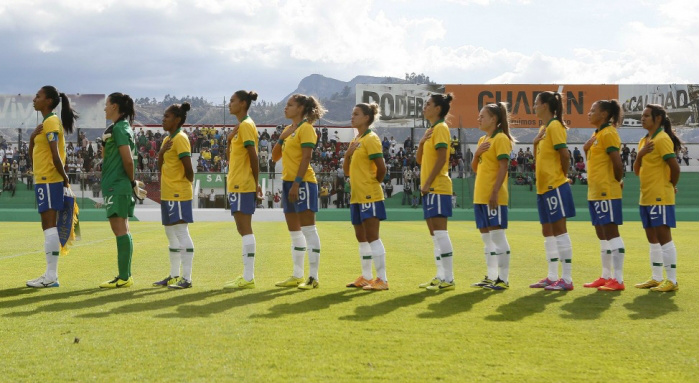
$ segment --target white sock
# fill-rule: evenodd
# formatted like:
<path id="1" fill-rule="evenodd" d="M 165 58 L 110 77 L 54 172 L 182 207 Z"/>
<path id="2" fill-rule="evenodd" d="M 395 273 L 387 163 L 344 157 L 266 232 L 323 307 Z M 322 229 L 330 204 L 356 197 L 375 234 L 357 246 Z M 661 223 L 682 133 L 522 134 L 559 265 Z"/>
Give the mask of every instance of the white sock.
<path id="1" fill-rule="evenodd" d="M 492 237 L 490 232 L 488 233 L 480 233 L 484 244 L 484 254 L 486 262 L 487 270 L 487 278 L 493 281 L 495 281 L 498 275 L 498 261 L 495 246 L 492 241 Z"/>
<path id="2" fill-rule="evenodd" d="M 256 242 L 254 234 L 249 234 L 242 237 L 242 251 L 243 263 L 244 267 L 243 278 L 248 282 L 254 280 L 254 267 L 256 247 Z"/>
<path id="3" fill-rule="evenodd" d="M 377 240 L 370 243 L 372 255 L 374 263 L 376 270 L 376 276 L 382 280 L 382 281 L 387 282 L 386 268 L 385 259 L 385 249 L 381 239 L 377 239 Z"/>
<path id="4" fill-rule="evenodd" d="M 57 269 L 58 265 L 58 260 L 60 252 L 60 242 L 57 228 L 53 227 L 44 231 L 45 242 L 44 244 L 47 266 L 45 275 L 49 279 L 54 280 L 58 280 L 58 273 Z"/>
<path id="5" fill-rule="evenodd" d="M 433 244 L 433 252 L 437 271 L 436 274 L 436 278 L 441 279 L 439 280 L 444 280 L 444 269 L 442 264 L 440 247 L 438 242 L 436 236 L 432 236 Z"/>
<path id="6" fill-rule="evenodd" d="M 491 239 L 494 245 L 497 256 L 498 275 L 499 279 L 507 283 L 509 282 L 510 247 L 506 237 L 505 229 L 499 229 L 497 230 L 491 231 Z"/>
<path id="7" fill-rule="evenodd" d="M 296 278 L 303 278 L 304 274 L 304 258 L 306 250 L 306 239 L 301 231 L 291 231 L 290 234 L 292 243 L 291 248 L 292 252 L 293 270 L 293 276 Z"/>
<path id="8" fill-rule="evenodd" d="M 676 273 L 676 269 L 677 257 L 676 248 L 673 241 L 671 241 L 661 246 L 662 252 L 663 262 L 667 278 L 667 279 L 676 284 L 677 282 Z"/>
<path id="9" fill-rule="evenodd" d="M 194 250 L 194 245 L 188 230 L 188 224 L 186 223 L 174 225 L 179 242 L 181 251 L 181 255 L 182 271 L 181 276 L 186 280 L 192 282 L 192 274 Z"/>
<path id="10" fill-rule="evenodd" d="M 612 276 L 612 252 L 609 246 L 609 241 L 605 240 L 600 240 L 600 255 L 602 267 L 602 272 L 601 277 L 605 279 L 610 279 Z"/>
<path id="11" fill-rule="evenodd" d="M 548 273 L 547 278 L 552 281 L 558 280 L 558 267 L 559 255 L 555 237 L 551 236 L 545 238 L 545 251 L 548 263 Z"/>
<path id="12" fill-rule="evenodd" d="M 658 243 L 650 243 L 650 257 L 652 273 L 652 279 L 656 281 L 663 281 L 663 253 L 661 245 Z"/>
<path id="13" fill-rule="evenodd" d="M 623 283 L 623 266 L 625 254 L 625 248 L 624 243 L 621 237 L 617 237 L 609 240 L 609 246 L 612 252 L 612 259 L 614 270 L 614 277 L 619 283 Z"/>
<path id="14" fill-rule="evenodd" d="M 555 237 L 556 241 L 557 248 L 561 259 L 562 265 L 562 278 L 568 283 L 572 283 L 572 245 L 571 240 L 568 233 L 565 233 Z"/>
<path id="15" fill-rule="evenodd" d="M 301 227 L 302 232 L 306 240 L 307 246 L 307 250 L 309 262 L 309 276 L 314 278 L 314 279 L 318 280 L 319 264 L 320 253 L 321 245 L 319 236 L 315 225 Z"/>
<path id="16" fill-rule="evenodd" d="M 443 280 L 447 282 L 454 282 L 453 267 L 453 251 L 452 244 L 448 235 L 448 231 L 444 230 L 434 230 L 434 236 L 439 245 L 441 262 L 443 269 L 444 276 Z"/>
<path id="17" fill-rule="evenodd" d="M 368 242 L 359 242 L 359 251 L 362 269 L 362 275 L 365 279 L 370 280 L 372 279 L 372 248 Z"/>
<path id="18" fill-rule="evenodd" d="M 180 244 L 177 236 L 175 226 L 165 226 L 165 231 L 169 244 L 168 246 L 170 263 L 170 277 L 176 277 L 180 276 L 180 271 L 181 261 L 182 261 Z"/>

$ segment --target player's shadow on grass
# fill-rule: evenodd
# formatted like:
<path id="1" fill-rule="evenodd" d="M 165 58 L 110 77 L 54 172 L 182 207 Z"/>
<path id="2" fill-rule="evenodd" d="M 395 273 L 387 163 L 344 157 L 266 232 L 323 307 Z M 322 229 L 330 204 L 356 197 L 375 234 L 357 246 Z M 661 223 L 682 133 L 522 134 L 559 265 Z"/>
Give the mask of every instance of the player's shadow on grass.
<path id="1" fill-rule="evenodd" d="M 621 293 L 621 291 L 596 291 L 577 298 L 572 301 L 561 306 L 561 309 L 567 312 L 560 315 L 562 318 L 578 320 L 594 320 L 599 319 L 602 313 L 610 308 L 613 302 Z"/>
<path id="2" fill-rule="evenodd" d="M 428 305 L 429 312 L 424 312 L 417 315 L 420 318 L 445 318 L 462 312 L 466 312 L 471 310 L 475 304 L 484 300 L 491 296 L 498 294 L 498 292 L 490 291 L 484 289 L 481 289 L 470 292 L 451 296 L 446 298 L 439 302 Z"/>
<path id="3" fill-rule="evenodd" d="M 293 303 L 285 303 L 276 305 L 269 308 L 269 312 L 264 314 L 252 314 L 249 318 L 278 318 L 287 315 L 301 314 L 311 312 L 327 309 L 332 305 L 344 303 L 349 301 L 355 297 L 366 294 L 363 290 L 352 289 L 348 289 L 335 293 L 315 296 L 307 300 Z"/>
<path id="4" fill-rule="evenodd" d="M 12 288 L 8 289 L 0 290 L 0 299 L 9 298 L 31 294 L 37 294 L 41 289 L 25 287 L 18 287 L 16 288 Z"/>
<path id="5" fill-rule="evenodd" d="M 217 290 L 203 291 L 189 294 L 187 290 L 175 290 L 164 288 L 155 289 L 155 290 L 166 291 L 174 296 L 166 299 L 154 300 L 144 302 L 132 303 L 117 307 L 107 311 L 81 314 L 76 317 L 91 318 L 95 318 L 106 317 L 110 315 L 120 315 L 126 313 L 139 313 L 177 307 L 184 304 L 208 299 L 226 293 L 222 290 Z"/>
<path id="6" fill-rule="evenodd" d="M 541 290 L 535 293 L 521 297 L 509 303 L 502 305 L 496 309 L 499 314 L 493 314 L 485 317 L 486 320 L 493 321 L 519 321 L 529 316 L 545 311 L 547 305 L 553 303 L 557 302 L 560 297 L 567 293 L 566 291 L 551 291 Z"/>
<path id="7" fill-rule="evenodd" d="M 24 317 L 46 312 L 77 311 L 87 308 L 92 308 L 97 306 L 131 300 L 138 299 L 142 296 L 145 296 L 164 292 L 164 290 L 140 289 L 120 289 L 118 290 L 102 290 L 103 292 L 92 298 L 80 301 L 75 301 L 52 303 L 45 305 L 36 307 L 33 311 L 19 311 L 6 314 L 4 316 L 13 317 Z M 101 291 L 97 289 L 91 289 L 91 291 Z"/>
<path id="8" fill-rule="evenodd" d="M 176 312 L 164 313 L 155 316 L 159 318 L 179 318 L 202 317 L 207 317 L 213 314 L 221 313 L 238 307 L 260 303 L 302 292 L 297 289 L 273 289 L 254 292 L 235 290 L 231 292 L 238 293 L 234 297 L 200 305 L 188 304 L 180 304 L 177 308 Z M 221 290 L 219 294 L 211 294 L 208 296 L 217 296 L 227 294 L 232 291 Z"/>
<path id="9" fill-rule="evenodd" d="M 339 317 L 340 320 L 367 321 L 373 318 L 386 315 L 398 309 L 420 303 L 430 296 L 435 295 L 431 292 L 423 290 L 412 294 L 399 296 L 395 298 L 379 302 L 373 305 L 356 306 L 354 315 L 348 315 Z"/>
<path id="10" fill-rule="evenodd" d="M 58 300 L 73 298 L 78 296 L 95 294 L 98 290 L 94 288 L 80 290 L 66 291 L 65 290 L 49 289 L 19 288 L 18 290 L 30 290 L 25 294 L 36 293 L 29 296 L 23 296 L 19 299 L 2 302 L 0 306 L 3 309 L 12 307 L 29 306 L 43 302 L 52 303 Z M 20 293 L 11 293 L 13 297 L 23 295 Z M 54 293 L 49 292 L 54 290 Z"/>
<path id="11" fill-rule="evenodd" d="M 675 293 L 658 293 L 649 291 L 647 294 L 638 296 L 631 302 L 624 304 L 625 308 L 634 313 L 629 313 L 629 318 L 634 320 L 643 319 L 654 319 L 679 310 L 679 309 L 673 300 Z"/>

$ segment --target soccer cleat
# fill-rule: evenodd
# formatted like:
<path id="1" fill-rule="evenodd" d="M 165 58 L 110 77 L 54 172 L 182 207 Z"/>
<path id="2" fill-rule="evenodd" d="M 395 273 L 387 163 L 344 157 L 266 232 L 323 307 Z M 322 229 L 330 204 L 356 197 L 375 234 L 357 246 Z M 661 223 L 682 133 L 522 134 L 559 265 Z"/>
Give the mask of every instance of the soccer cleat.
<path id="1" fill-rule="evenodd" d="M 55 280 L 49 279 L 45 274 L 35 279 L 27 281 L 26 284 L 27 287 L 38 288 L 60 287 L 60 285 L 57 279 Z"/>
<path id="2" fill-rule="evenodd" d="M 653 288 L 660 285 L 663 281 L 657 281 L 652 278 L 644 282 L 636 284 L 635 285 L 634 287 L 641 289 L 648 289 Z"/>
<path id="3" fill-rule="evenodd" d="M 297 286 L 299 289 L 305 290 L 309 290 L 314 289 L 319 287 L 319 282 L 313 277 L 309 277 L 306 281 L 302 283 Z"/>
<path id="4" fill-rule="evenodd" d="M 376 279 L 371 280 L 369 284 L 363 287 L 363 290 L 389 290 L 388 283 L 384 281 L 377 277 Z"/>
<path id="5" fill-rule="evenodd" d="M 607 283 L 603 286 L 599 286 L 597 290 L 604 291 L 620 291 L 625 290 L 625 286 L 623 283 L 619 283 L 616 279 L 612 278 L 613 279 L 609 279 Z"/>
<path id="6" fill-rule="evenodd" d="M 173 289 L 182 289 L 191 288 L 192 286 L 192 282 L 187 280 L 184 278 L 179 278 L 179 280 L 175 283 L 168 286 L 168 288 Z"/>
<path id="7" fill-rule="evenodd" d="M 420 288 L 427 288 L 431 286 L 436 286 L 440 284 L 441 282 L 440 278 L 434 277 L 431 281 L 423 283 L 418 286 Z"/>
<path id="8" fill-rule="evenodd" d="M 99 285 L 100 288 L 118 288 L 129 287 L 133 285 L 133 278 L 129 276 L 128 280 L 123 280 L 116 276 L 113 280 L 107 281 Z"/>
<path id="9" fill-rule="evenodd" d="M 659 285 L 650 289 L 651 291 L 664 292 L 670 292 L 679 290 L 678 283 L 674 283 L 667 279 L 666 279 Z"/>
<path id="10" fill-rule="evenodd" d="M 544 287 L 545 290 L 554 291 L 569 291 L 574 289 L 573 283 L 567 283 L 565 280 L 561 278 L 554 283 L 548 286 Z"/>
<path id="11" fill-rule="evenodd" d="M 369 285 L 373 281 L 367 279 L 362 276 L 359 276 L 359 277 L 355 279 L 356 280 L 352 282 L 347 284 L 346 287 L 351 288 L 362 288 Z"/>
<path id="12" fill-rule="evenodd" d="M 601 277 L 592 282 L 586 283 L 582 287 L 589 288 L 598 288 L 604 286 L 612 280 L 611 278 L 607 279 Z"/>
<path id="13" fill-rule="evenodd" d="M 547 278 L 545 278 L 535 283 L 530 285 L 529 287 L 532 288 L 545 288 L 556 283 L 556 281 L 553 281 Z"/>
<path id="14" fill-rule="evenodd" d="M 256 287 L 255 284 L 254 278 L 250 281 L 245 280 L 243 276 L 238 276 L 235 280 L 228 282 L 223 285 L 224 289 L 252 289 Z"/>
<path id="15" fill-rule="evenodd" d="M 426 287 L 427 290 L 432 291 L 441 291 L 454 290 L 455 288 L 455 283 L 454 281 L 448 282 L 444 281 L 440 281 L 439 285 L 434 285 Z"/>
<path id="16" fill-rule="evenodd" d="M 302 283 L 304 282 L 303 278 L 297 278 L 293 276 L 290 277 L 286 279 L 286 280 L 275 283 L 275 286 L 280 287 L 297 287 Z"/>
<path id="17" fill-rule="evenodd" d="M 499 291 L 509 289 L 509 283 L 505 282 L 498 278 L 495 282 L 488 285 L 482 286 L 484 288 Z"/>
<path id="18" fill-rule="evenodd" d="M 154 287 L 167 287 L 178 282 L 181 278 L 179 276 L 171 277 L 173 276 L 169 276 L 160 281 L 155 282 L 151 285 Z"/>
<path id="19" fill-rule="evenodd" d="M 477 288 L 481 288 L 485 287 L 494 283 L 494 281 L 485 276 L 484 279 L 478 282 L 471 284 L 471 286 Z"/>

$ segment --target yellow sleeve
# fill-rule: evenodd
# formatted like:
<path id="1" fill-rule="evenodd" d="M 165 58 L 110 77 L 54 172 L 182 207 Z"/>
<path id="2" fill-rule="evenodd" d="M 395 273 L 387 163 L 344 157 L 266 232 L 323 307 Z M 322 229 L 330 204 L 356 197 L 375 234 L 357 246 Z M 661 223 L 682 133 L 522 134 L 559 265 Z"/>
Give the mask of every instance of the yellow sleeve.
<path id="1" fill-rule="evenodd" d="M 659 155 L 665 160 L 676 157 L 676 155 L 672 141 L 669 136 L 665 136 L 660 140 L 655 140 L 655 146 L 654 150 L 658 150 Z"/>
<path id="2" fill-rule="evenodd" d="M 511 148 L 511 143 L 505 134 L 499 134 L 494 141 L 493 144 L 496 156 L 498 160 L 505 159 L 509 160 L 510 156 Z"/>
<path id="3" fill-rule="evenodd" d="M 381 143 L 378 137 L 379 136 L 375 136 L 371 139 L 367 139 L 365 143 L 367 152 L 370 160 L 377 158 L 383 157 L 383 152 Z"/>
<path id="4" fill-rule="evenodd" d="M 557 120 L 548 128 L 547 133 L 551 136 L 551 141 L 555 150 L 558 150 L 562 148 L 567 148 L 567 133 L 564 127 Z"/>
<path id="5" fill-rule="evenodd" d="M 240 125 L 238 134 L 240 135 L 244 147 L 251 146 L 251 145 L 255 146 L 255 143 L 257 139 L 257 135 L 252 125 L 246 122 L 245 122 Z"/>
<path id="6" fill-rule="evenodd" d="M 43 134 L 47 134 L 51 132 L 59 132 L 59 121 L 57 117 L 52 117 L 43 122 Z"/>
<path id="7" fill-rule="evenodd" d="M 301 143 L 301 147 L 307 147 L 314 148 L 317 141 L 317 137 L 313 128 L 311 124 L 305 123 L 298 129 L 299 141 Z"/>
<path id="8" fill-rule="evenodd" d="M 191 151 L 190 147 L 189 140 L 179 134 L 173 139 L 173 147 L 170 149 L 175 151 L 180 159 L 184 157 L 191 157 Z M 162 143 L 165 144 L 165 142 Z"/>
<path id="9" fill-rule="evenodd" d="M 435 128 L 432 136 L 432 140 L 435 149 L 444 148 L 448 147 L 451 139 L 449 135 L 449 129 L 445 126 L 439 126 Z"/>

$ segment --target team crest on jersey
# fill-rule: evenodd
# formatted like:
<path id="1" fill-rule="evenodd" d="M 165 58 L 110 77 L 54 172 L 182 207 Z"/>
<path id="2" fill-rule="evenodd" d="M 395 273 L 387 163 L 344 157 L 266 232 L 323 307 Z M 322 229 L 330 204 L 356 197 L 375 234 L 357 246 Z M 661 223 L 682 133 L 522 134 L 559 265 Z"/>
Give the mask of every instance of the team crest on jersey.
<path id="1" fill-rule="evenodd" d="M 291 135 L 291 137 L 295 137 L 296 133 L 297 132 L 293 132 Z"/>

